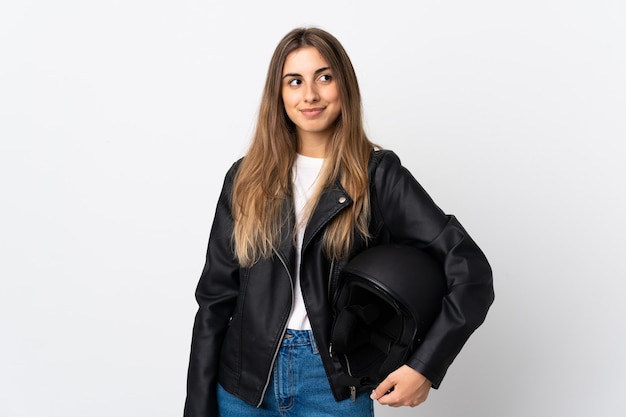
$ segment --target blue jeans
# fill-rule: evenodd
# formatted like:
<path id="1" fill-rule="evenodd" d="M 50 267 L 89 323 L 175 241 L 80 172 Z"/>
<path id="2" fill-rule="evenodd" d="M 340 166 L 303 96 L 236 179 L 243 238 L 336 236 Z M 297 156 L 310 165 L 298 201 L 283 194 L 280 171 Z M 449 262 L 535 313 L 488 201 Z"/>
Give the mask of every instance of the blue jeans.
<path id="1" fill-rule="evenodd" d="M 219 410 L 221 417 L 337 417 L 374 417 L 373 404 L 367 393 L 358 394 L 355 401 L 348 399 L 338 402 L 334 399 L 311 330 L 287 330 L 274 366 L 273 372 L 261 406 L 257 408 L 248 404 L 226 391 L 219 384 L 217 390 L 217 398 Z"/>

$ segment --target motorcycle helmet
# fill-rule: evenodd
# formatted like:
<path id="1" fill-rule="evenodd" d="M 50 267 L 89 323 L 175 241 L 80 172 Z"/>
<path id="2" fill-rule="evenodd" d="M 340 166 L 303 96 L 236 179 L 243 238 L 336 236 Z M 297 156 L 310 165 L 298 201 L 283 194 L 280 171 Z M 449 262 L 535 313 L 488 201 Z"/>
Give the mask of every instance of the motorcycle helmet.
<path id="1" fill-rule="evenodd" d="M 331 338 L 331 354 L 339 359 L 344 372 L 342 384 L 364 391 L 375 387 L 391 372 L 403 365 L 421 341 L 441 309 L 442 300 L 447 290 L 446 281 L 442 265 L 428 253 L 413 246 L 392 244 L 372 247 L 363 251 L 348 262 L 339 276 L 338 289 L 333 304 L 335 317 Z"/>

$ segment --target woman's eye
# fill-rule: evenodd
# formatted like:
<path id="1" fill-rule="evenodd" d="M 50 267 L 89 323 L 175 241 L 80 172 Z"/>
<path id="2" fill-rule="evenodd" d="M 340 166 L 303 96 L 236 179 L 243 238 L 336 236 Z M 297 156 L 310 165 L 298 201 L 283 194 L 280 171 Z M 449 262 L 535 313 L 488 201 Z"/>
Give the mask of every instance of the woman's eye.
<path id="1" fill-rule="evenodd" d="M 321 81 L 324 82 L 328 82 L 332 80 L 332 76 L 329 74 L 324 74 L 319 77 L 320 82 Z"/>
<path id="2" fill-rule="evenodd" d="M 294 80 L 290 80 L 288 84 L 291 86 L 299 86 L 302 82 L 301 80 L 297 79 L 292 79 Z"/>

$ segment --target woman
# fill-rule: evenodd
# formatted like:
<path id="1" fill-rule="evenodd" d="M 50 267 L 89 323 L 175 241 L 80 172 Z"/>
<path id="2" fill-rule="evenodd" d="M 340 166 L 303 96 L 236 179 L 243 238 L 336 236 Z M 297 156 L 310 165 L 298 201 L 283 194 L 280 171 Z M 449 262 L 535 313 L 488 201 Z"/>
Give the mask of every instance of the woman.
<path id="1" fill-rule="evenodd" d="M 317 28 L 298 28 L 287 34 L 279 43 L 270 62 L 255 132 L 248 153 L 227 172 L 209 239 L 206 263 L 195 294 L 199 305 L 193 332 L 185 410 L 185 417 L 302 415 L 307 416 L 373 416 L 373 399 L 390 406 L 414 406 L 426 400 L 430 387 L 438 387 L 447 369 L 471 333 L 481 324 L 493 299 L 491 271 L 486 258 L 455 218 L 442 212 L 391 151 L 379 151 L 363 131 L 360 93 L 354 69 L 341 44 L 330 34 Z M 372 393 L 357 393 L 341 384 L 342 367 L 328 347 L 333 318 L 331 304 L 339 273 L 347 261 L 366 247 L 391 241 L 423 247 L 444 263 L 448 287 L 442 310 L 424 341 L 404 365 L 389 375 Z"/>

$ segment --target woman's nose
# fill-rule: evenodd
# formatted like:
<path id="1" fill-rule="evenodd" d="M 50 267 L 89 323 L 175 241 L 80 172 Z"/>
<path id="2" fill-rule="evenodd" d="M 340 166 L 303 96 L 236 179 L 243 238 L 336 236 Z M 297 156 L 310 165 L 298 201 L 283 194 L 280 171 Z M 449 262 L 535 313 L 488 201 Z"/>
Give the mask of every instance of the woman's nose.
<path id="1" fill-rule="evenodd" d="M 315 85 L 313 84 L 307 84 L 304 90 L 304 101 L 307 102 L 317 102 L 319 99 L 319 94 Z"/>

